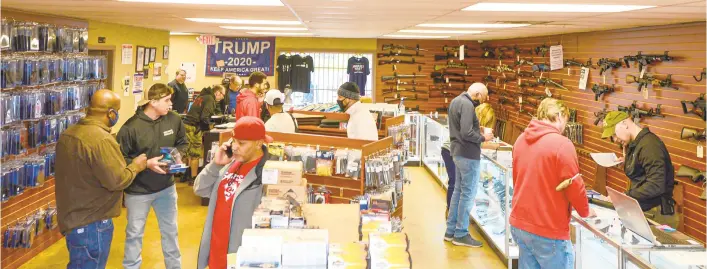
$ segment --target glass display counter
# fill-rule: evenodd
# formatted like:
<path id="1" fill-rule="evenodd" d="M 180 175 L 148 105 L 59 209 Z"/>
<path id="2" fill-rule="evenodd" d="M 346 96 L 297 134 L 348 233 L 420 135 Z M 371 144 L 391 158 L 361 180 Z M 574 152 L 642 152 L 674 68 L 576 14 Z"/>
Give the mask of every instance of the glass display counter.
<path id="1" fill-rule="evenodd" d="M 423 127 L 421 128 L 424 135 L 423 143 L 419 146 L 422 150 L 421 155 L 423 164 L 427 169 L 439 182 L 446 189 L 448 186 L 448 178 L 445 165 L 441 155 L 441 150 L 443 143 L 449 140 L 449 131 L 447 125 L 447 120 L 446 115 L 440 115 L 436 118 L 432 118 L 427 116 L 423 116 L 420 122 Z"/>
<path id="2" fill-rule="evenodd" d="M 576 269 L 591 268 L 627 268 L 634 269 L 638 268 L 677 269 L 688 269 L 707 268 L 707 252 L 699 242 L 692 246 L 676 248 L 666 247 L 655 247 L 647 240 L 633 234 L 630 230 L 622 229 L 621 223 L 615 210 L 605 208 L 590 204 L 597 214 L 597 218 L 583 219 L 573 212 L 572 221 L 575 227 L 575 241 Z"/>

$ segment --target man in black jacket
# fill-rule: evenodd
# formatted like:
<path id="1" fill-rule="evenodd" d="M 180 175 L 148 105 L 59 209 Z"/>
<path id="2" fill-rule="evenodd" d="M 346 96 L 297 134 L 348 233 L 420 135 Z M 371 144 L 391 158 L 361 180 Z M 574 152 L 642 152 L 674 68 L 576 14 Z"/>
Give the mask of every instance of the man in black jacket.
<path id="1" fill-rule="evenodd" d="M 188 112 L 187 111 L 189 100 L 189 92 L 187 86 L 185 85 L 186 75 L 186 71 L 182 69 L 178 69 L 176 73 L 176 78 L 167 85 L 174 91 L 171 98 L 172 106 L 173 110 L 180 114 Z"/>
<path id="2" fill-rule="evenodd" d="M 199 164 L 199 160 L 203 157 L 203 150 L 202 143 L 203 133 L 210 131 L 210 118 L 217 114 L 217 103 L 224 99 L 225 89 L 220 85 L 212 85 L 214 86 L 202 89 L 199 96 L 194 101 L 184 121 L 185 125 L 187 141 L 189 146 L 184 153 L 189 160 L 187 163 L 190 167 L 191 172 L 185 173 L 185 181 L 193 182 L 193 178 L 197 176 Z"/>
<path id="3" fill-rule="evenodd" d="M 678 228 L 679 217 L 674 211 L 673 191 L 674 187 L 674 169 L 667 148 L 661 140 L 647 128 L 642 128 L 635 123 L 626 112 L 614 111 L 607 114 L 604 120 L 602 139 L 611 137 L 621 143 L 624 153 L 624 172 L 631 182 L 631 186 L 625 194 L 637 200 L 643 211 L 651 213 L 654 217 L 652 219 L 659 223 L 669 225 L 674 228 Z"/>
<path id="4" fill-rule="evenodd" d="M 141 255 L 143 234 L 147 217 L 151 207 L 154 209 L 161 234 L 161 243 L 167 269 L 181 268 L 181 257 L 177 237 L 177 194 L 172 175 L 167 173 L 163 168 L 166 164 L 157 162 L 147 162 L 148 169 L 138 174 L 133 182 L 125 191 L 124 203 L 127 209 L 127 222 L 125 248 L 125 253 L 123 264 L 123 268 L 140 268 L 142 261 Z M 159 83 L 152 86 L 147 92 L 145 100 L 140 101 L 135 115 L 128 120 L 120 130 L 117 137 L 123 156 L 128 163 L 141 154 L 146 154 L 149 159 L 162 155 L 160 151 L 161 147 L 176 147 L 181 153 L 187 148 L 186 132 L 180 116 L 176 113 L 170 110 L 173 89 L 164 84 Z"/>

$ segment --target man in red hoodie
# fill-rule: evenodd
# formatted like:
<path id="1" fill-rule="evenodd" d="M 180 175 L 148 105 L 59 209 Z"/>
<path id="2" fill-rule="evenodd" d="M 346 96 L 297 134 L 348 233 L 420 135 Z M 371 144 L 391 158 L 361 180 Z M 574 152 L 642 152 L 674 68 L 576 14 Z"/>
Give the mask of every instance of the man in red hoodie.
<path id="1" fill-rule="evenodd" d="M 562 101 L 546 97 L 541 103 L 537 112 L 537 119 L 533 119 L 515 142 L 513 150 L 513 172 L 514 190 L 510 220 L 512 236 L 520 248 L 519 268 L 527 269 L 536 268 L 569 269 L 574 267 L 574 256 L 569 227 L 571 208 L 575 209 L 581 217 L 595 216 L 589 207 L 585 189 L 579 170 L 577 157 L 573 143 L 561 134 L 568 121 L 569 111 Z"/>
<path id="2" fill-rule="evenodd" d="M 235 115 L 236 120 L 242 117 L 247 116 L 260 117 L 261 113 L 261 108 L 262 102 L 258 99 L 260 95 L 263 90 L 267 77 L 264 73 L 260 72 L 252 72 L 248 79 L 249 88 L 241 90 L 241 92 L 237 98 L 237 105 Z"/>

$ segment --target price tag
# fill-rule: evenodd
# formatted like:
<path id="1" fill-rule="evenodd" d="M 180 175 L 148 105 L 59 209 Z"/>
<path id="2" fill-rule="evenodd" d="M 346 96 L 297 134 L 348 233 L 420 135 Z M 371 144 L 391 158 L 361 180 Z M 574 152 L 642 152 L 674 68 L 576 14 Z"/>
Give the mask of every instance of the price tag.
<path id="1" fill-rule="evenodd" d="M 517 57 L 517 61 L 520 62 L 520 58 L 518 54 Z"/>
<path id="2" fill-rule="evenodd" d="M 552 94 L 548 87 L 546 87 L 545 90 L 545 92 L 548 97 L 552 97 Z"/>
<path id="3" fill-rule="evenodd" d="M 448 98 L 445 97 L 445 103 L 448 103 Z"/>
<path id="4" fill-rule="evenodd" d="M 445 77 L 446 84 L 447 83 L 449 83 L 449 77 Z"/>
<path id="5" fill-rule="evenodd" d="M 517 84 L 520 85 L 521 83 L 521 78 L 518 78 L 518 80 Z"/>
<path id="6" fill-rule="evenodd" d="M 466 75 L 468 75 L 468 72 L 465 68 L 464 73 Z"/>
<path id="7" fill-rule="evenodd" d="M 500 78 L 498 76 L 496 79 L 495 85 L 498 86 Z"/>
<path id="8" fill-rule="evenodd" d="M 487 76 L 490 76 L 491 72 L 489 69 L 487 72 Z"/>
<path id="9" fill-rule="evenodd" d="M 450 83 L 447 84 L 449 85 L 447 86 L 452 87 L 452 84 Z"/>
<path id="10" fill-rule="evenodd" d="M 465 52 L 464 54 L 465 46 L 466 45 L 461 45 L 459 50 L 460 52 L 459 57 L 460 61 L 463 61 L 464 60 Z"/>
<path id="11" fill-rule="evenodd" d="M 646 74 L 647 67 L 644 67 L 641 72 L 639 78 L 642 78 L 640 79 L 644 78 L 645 72 Z"/>
<path id="12" fill-rule="evenodd" d="M 571 75 L 571 69 L 569 66 L 567 69 L 568 72 L 567 73 L 568 76 Z"/>
<path id="13" fill-rule="evenodd" d="M 522 104 L 523 102 L 522 96 L 519 96 L 518 99 L 519 104 Z"/>
<path id="14" fill-rule="evenodd" d="M 606 75 L 604 75 L 602 76 L 603 82 L 603 84 L 606 84 Z"/>
<path id="15" fill-rule="evenodd" d="M 539 78 L 540 79 L 542 79 L 544 74 L 541 70 L 541 72 Z"/>
<path id="16" fill-rule="evenodd" d="M 649 95 L 648 90 L 649 89 L 646 88 L 642 89 L 642 94 L 644 99 L 648 99 Z"/>
<path id="17" fill-rule="evenodd" d="M 502 64 L 502 62 L 499 58 L 499 66 L 503 65 Z"/>
<path id="18" fill-rule="evenodd" d="M 263 169 L 262 174 L 262 183 L 265 184 L 277 184 L 279 176 L 279 170 L 275 169 Z"/>
<path id="19" fill-rule="evenodd" d="M 506 78 L 507 77 L 505 73 L 506 72 L 502 73 L 503 77 Z"/>
<path id="20" fill-rule="evenodd" d="M 458 52 L 455 51 L 454 53 L 454 57 L 458 57 Z"/>
<path id="21" fill-rule="evenodd" d="M 400 84 L 400 79 L 398 79 L 396 84 L 400 85 L 398 84 Z"/>
<path id="22" fill-rule="evenodd" d="M 402 53 L 402 50 L 397 50 L 396 54 L 398 54 Z"/>
<path id="23" fill-rule="evenodd" d="M 698 144 L 697 149 L 697 157 L 700 158 L 704 158 L 704 147 L 700 144 Z"/>
<path id="24" fill-rule="evenodd" d="M 506 90 L 506 84 L 504 82 L 503 89 Z"/>
<path id="25" fill-rule="evenodd" d="M 396 71 L 397 71 L 397 65 L 393 65 L 393 70 Z"/>

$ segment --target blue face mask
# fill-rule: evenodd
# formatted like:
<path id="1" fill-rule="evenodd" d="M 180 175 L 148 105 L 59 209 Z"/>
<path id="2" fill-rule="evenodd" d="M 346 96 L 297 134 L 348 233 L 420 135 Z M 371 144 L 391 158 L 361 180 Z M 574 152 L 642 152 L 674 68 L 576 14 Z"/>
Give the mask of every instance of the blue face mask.
<path id="1" fill-rule="evenodd" d="M 108 111 L 109 127 L 112 127 L 116 125 L 119 119 L 119 114 L 116 110 L 112 109 L 111 109 Z M 115 117 L 111 117 L 112 114 Z"/>

